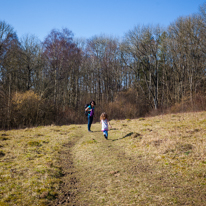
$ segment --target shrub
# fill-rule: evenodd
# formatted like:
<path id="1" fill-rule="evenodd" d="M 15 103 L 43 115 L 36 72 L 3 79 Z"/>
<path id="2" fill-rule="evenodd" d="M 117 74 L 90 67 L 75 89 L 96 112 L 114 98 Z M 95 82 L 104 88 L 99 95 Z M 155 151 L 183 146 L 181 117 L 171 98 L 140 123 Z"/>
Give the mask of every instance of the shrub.
<path id="1" fill-rule="evenodd" d="M 11 120 L 11 127 L 17 127 L 17 128 L 33 126 L 40 125 L 47 125 L 53 123 L 54 119 L 55 113 L 54 105 L 52 103 L 40 98 L 40 96 L 32 91 L 31 90 L 24 93 L 17 93 L 13 94 L 12 99 Z"/>
<path id="2" fill-rule="evenodd" d="M 36 94 L 32 91 L 28 91 L 24 93 L 15 93 L 12 98 L 12 104 L 13 108 L 12 115 L 12 121 L 13 125 L 25 125 L 25 126 L 34 124 L 38 116 L 38 112 L 40 100 L 37 94 Z"/>

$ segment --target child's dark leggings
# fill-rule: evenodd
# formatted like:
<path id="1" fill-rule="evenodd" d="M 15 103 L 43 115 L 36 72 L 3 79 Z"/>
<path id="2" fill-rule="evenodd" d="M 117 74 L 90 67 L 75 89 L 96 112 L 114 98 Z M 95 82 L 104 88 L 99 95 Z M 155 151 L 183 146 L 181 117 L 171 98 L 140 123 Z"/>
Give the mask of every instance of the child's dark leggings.
<path id="1" fill-rule="evenodd" d="M 88 116 L 88 131 L 90 131 L 91 125 L 93 121 L 93 115 L 92 117 Z"/>

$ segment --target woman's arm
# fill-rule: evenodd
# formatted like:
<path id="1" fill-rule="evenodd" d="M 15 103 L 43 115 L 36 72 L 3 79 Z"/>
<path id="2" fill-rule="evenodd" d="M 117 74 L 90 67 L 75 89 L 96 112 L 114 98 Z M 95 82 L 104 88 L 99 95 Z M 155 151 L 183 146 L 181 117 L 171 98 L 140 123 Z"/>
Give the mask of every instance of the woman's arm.
<path id="1" fill-rule="evenodd" d="M 90 107 L 89 105 L 85 110 L 86 111 L 91 111 Z M 89 109 L 90 109 L 90 110 L 89 110 Z"/>

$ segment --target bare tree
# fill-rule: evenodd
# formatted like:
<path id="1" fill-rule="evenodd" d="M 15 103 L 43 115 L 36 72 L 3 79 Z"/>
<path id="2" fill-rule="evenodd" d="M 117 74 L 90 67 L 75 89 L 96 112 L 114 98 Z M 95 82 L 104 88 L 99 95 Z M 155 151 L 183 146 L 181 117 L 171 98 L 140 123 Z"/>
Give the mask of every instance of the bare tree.
<path id="1" fill-rule="evenodd" d="M 19 44 L 17 36 L 13 29 L 10 25 L 3 21 L 0 21 L 0 73 L 1 83 L 3 87 L 4 93 L 7 100 L 7 105 L 3 104 L 1 105 L 5 105 L 4 110 L 6 110 L 7 115 L 6 116 L 7 125 L 8 129 L 10 126 L 10 122 L 11 104 L 11 99 L 12 87 L 15 87 L 15 85 L 12 80 L 13 80 L 14 75 L 16 72 L 19 59 L 17 51 L 19 50 Z"/>
<path id="2" fill-rule="evenodd" d="M 132 30 L 127 33 L 125 37 L 125 41 L 122 47 L 123 55 L 122 55 L 124 63 L 133 71 L 136 78 L 136 81 L 142 90 L 144 94 L 148 96 L 149 104 L 156 109 L 158 108 L 158 97 L 159 75 L 159 48 L 161 45 L 160 38 L 163 31 L 159 26 L 155 27 L 156 28 L 143 26 L 144 27 L 137 26 Z M 154 102 L 153 104 L 151 101 L 151 96 Z"/>
<path id="3" fill-rule="evenodd" d="M 78 49 L 73 41 L 73 36 L 72 32 L 67 29 L 63 29 L 62 32 L 56 30 L 52 30 L 43 43 L 44 49 L 44 55 L 46 62 L 45 72 L 47 77 L 52 83 L 53 87 L 53 91 L 47 95 L 52 95 L 54 103 L 58 112 L 58 105 L 61 105 L 61 102 L 63 102 L 63 109 L 66 103 L 71 106 L 77 106 L 78 96 L 77 98 L 78 90 L 79 68 L 81 59 L 80 56 L 80 50 Z"/>
<path id="4" fill-rule="evenodd" d="M 42 66 L 41 57 L 42 50 L 40 41 L 34 36 L 32 35 L 25 35 L 21 40 L 21 60 L 22 78 L 25 82 L 25 86 L 26 90 L 29 90 L 35 86 L 37 87 L 38 82 L 36 81 L 39 81 L 38 77 Z"/>

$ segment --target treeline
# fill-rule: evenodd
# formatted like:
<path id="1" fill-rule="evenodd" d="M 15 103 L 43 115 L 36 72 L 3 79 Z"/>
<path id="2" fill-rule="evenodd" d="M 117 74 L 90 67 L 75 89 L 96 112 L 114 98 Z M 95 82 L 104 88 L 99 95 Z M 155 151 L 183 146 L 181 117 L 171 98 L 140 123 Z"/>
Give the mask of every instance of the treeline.
<path id="1" fill-rule="evenodd" d="M 206 3 L 200 7 L 200 12 L 194 15 L 179 18 L 166 29 L 159 26 L 137 26 L 131 30 L 120 40 L 112 37 L 96 36 L 89 39 L 75 39 L 72 32 L 66 28 L 61 30 L 52 30 L 42 43 L 34 36 L 28 35 L 19 39 L 11 26 L 4 21 L 0 21 L 0 128 L 5 129 L 39 125 L 79 123 L 85 122 L 84 105 L 93 99 L 97 102 L 96 113 L 97 119 L 101 112 L 106 111 L 110 118 L 136 118 L 144 115 L 152 111 L 165 111 L 169 109 L 174 111 L 197 110 L 206 109 L 206 80 Z"/>

